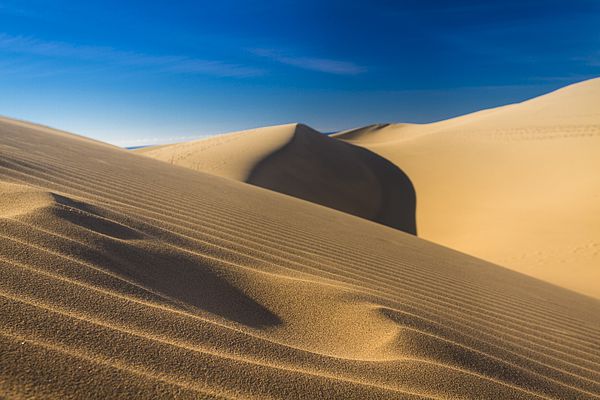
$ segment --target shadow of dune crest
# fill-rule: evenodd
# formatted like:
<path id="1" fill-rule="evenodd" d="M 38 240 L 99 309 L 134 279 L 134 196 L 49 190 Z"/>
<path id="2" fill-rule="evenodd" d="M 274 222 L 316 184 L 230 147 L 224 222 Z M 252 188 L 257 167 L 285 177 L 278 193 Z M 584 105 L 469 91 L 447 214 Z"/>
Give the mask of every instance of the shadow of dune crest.
<path id="1" fill-rule="evenodd" d="M 324 135 L 303 124 L 298 124 L 290 141 L 280 149 L 270 154 L 255 165 L 246 182 L 258 186 L 315 203 L 360 217 L 415 235 L 417 234 L 416 221 L 416 194 L 413 184 L 405 173 L 391 162 L 371 151 Z"/>

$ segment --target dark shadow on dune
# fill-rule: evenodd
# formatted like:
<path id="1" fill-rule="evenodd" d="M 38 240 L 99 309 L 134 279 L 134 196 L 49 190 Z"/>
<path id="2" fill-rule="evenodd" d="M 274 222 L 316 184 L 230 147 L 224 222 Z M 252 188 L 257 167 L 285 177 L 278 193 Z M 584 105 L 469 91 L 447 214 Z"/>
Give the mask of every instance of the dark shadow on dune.
<path id="1" fill-rule="evenodd" d="M 108 236 L 119 239 L 126 240 L 143 239 L 144 235 L 142 233 L 130 228 L 126 225 L 120 224 L 109 218 L 101 215 L 102 213 L 99 209 L 91 205 L 84 203 L 53 193 L 52 193 L 55 203 L 63 207 L 55 207 L 51 212 L 57 217 L 66 220 L 83 228 Z"/>
<path id="2" fill-rule="evenodd" d="M 262 328 L 280 325 L 282 321 L 279 317 L 247 294 L 229 278 L 231 268 L 216 261 L 211 260 L 184 249 L 170 245 L 172 237 L 159 238 L 149 234 L 143 225 L 135 226 L 101 207 L 82 202 L 50 192 L 55 204 L 44 214 L 31 214 L 28 222 L 60 235 L 47 243 L 46 246 L 56 246 L 53 251 L 66 254 L 89 265 L 125 278 L 135 286 L 129 288 L 138 294 L 141 287 L 142 295 L 158 302 L 166 302 L 175 307 L 191 312 L 201 310 L 253 328 Z M 74 237 L 77 242 L 67 240 Z M 22 228 L 21 224 L 15 225 Z"/>
<path id="3" fill-rule="evenodd" d="M 275 314 L 249 296 L 229 281 L 226 276 L 221 273 L 220 267 L 210 264 L 194 255 L 176 251 L 161 244 L 140 246 L 127 246 L 120 243 L 113 245 L 114 254 L 118 257 L 121 265 L 126 267 L 124 274 L 157 292 L 181 303 L 186 307 L 196 308 L 235 322 L 257 329 L 276 326 L 282 323 L 281 319 Z"/>
<path id="4" fill-rule="evenodd" d="M 418 316 L 389 308 L 381 307 L 380 313 L 403 328 L 401 335 L 401 342 L 407 356 L 422 359 L 432 359 L 439 363 L 451 365 L 464 370 L 474 371 L 481 375 L 512 385 L 523 387 L 534 385 L 538 388 L 544 388 L 549 391 L 553 390 L 553 385 L 546 378 L 535 373 L 540 366 L 526 357 L 475 337 L 471 337 L 461 332 L 438 323 L 426 320 Z"/>
<path id="5" fill-rule="evenodd" d="M 416 235 L 416 194 L 412 183 L 406 174 L 396 166 L 384 158 L 366 149 L 329 137 L 303 125 L 298 125 L 292 139 L 282 148 L 271 154 L 256 165 L 246 181 L 251 184 L 319 204 L 364 218 Z"/>

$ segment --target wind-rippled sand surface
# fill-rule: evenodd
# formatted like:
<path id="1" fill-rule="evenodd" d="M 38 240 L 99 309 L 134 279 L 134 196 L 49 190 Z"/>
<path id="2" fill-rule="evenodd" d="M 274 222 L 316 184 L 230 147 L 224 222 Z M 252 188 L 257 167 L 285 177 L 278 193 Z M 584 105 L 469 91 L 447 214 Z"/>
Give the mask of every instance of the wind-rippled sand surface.
<path id="1" fill-rule="evenodd" d="M 0 398 L 214 398 L 349 399 L 454 398 L 519 399 L 529 398 L 586 399 L 600 398 L 600 302 L 440 246 L 374 222 L 240 182 L 166 164 L 101 143 L 38 126 L 2 119 L 0 128 Z"/>

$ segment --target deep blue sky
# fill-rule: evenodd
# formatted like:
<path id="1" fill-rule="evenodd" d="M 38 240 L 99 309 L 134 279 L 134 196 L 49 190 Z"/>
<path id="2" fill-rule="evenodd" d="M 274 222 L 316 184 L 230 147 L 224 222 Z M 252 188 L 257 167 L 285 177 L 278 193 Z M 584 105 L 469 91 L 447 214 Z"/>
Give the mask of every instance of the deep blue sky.
<path id="1" fill-rule="evenodd" d="M 503 1 L 291 1 L 175 0 L 131 1 L 0 0 L 0 114 L 42 123 L 120 145 L 154 144 L 215 133 L 290 122 L 303 122 L 325 132 L 378 122 L 427 122 L 529 98 L 565 85 L 600 75 L 600 1 L 507 0 Z"/>

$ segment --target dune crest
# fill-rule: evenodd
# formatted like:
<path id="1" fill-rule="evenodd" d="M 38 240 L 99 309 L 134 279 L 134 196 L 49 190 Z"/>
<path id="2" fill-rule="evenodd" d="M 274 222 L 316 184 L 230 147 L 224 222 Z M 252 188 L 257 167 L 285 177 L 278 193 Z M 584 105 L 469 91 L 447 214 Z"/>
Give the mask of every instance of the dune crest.
<path id="1" fill-rule="evenodd" d="M 566 87 L 546 95 L 520 103 L 483 111 L 427 125 L 389 125 L 376 128 L 368 127 L 337 134 L 336 138 L 367 148 L 399 166 L 413 182 L 419 202 L 416 218 L 419 236 L 584 294 L 600 298 L 600 182 L 595 171 L 600 171 L 600 77 Z"/>
<path id="2" fill-rule="evenodd" d="M 175 166 L 47 129 L 0 122 L 0 398 L 250 398 L 373 399 L 486 398 L 509 399 L 555 398 L 589 399 L 600 398 L 600 302 L 355 216 L 240 182 Z"/>
<path id="3" fill-rule="evenodd" d="M 415 213 L 416 205 L 416 195 L 411 181 L 398 167 L 381 157 L 363 148 L 332 139 L 303 124 L 291 124 L 238 132 L 196 141 L 140 149 L 135 152 L 173 164 L 245 182 L 365 218 L 416 235 Z"/>

